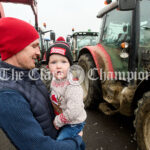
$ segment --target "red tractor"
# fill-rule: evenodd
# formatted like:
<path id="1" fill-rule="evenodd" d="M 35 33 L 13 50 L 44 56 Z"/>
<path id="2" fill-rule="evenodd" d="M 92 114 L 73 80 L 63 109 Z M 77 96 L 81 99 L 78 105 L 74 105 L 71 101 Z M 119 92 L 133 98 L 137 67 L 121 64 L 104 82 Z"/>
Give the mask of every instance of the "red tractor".
<path id="1" fill-rule="evenodd" d="M 106 0 L 109 4 L 105 7 L 98 13 L 97 17 L 101 19 L 100 31 L 99 36 L 99 43 L 95 46 L 87 46 L 81 49 L 79 53 L 79 58 L 78 63 L 83 69 L 85 73 L 85 78 L 82 84 L 84 92 L 84 102 L 86 107 L 96 106 L 100 107 L 98 108 L 107 115 L 111 115 L 116 113 L 120 113 L 126 116 L 135 116 L 134 124 L 136 132 L 137 142 L 140 150 L 150 150 L 150 72 L 150 18 L 149 16 L 150 12 L 150 0 L 116 0 L 112 2 L 110 0 Z"/>
<path id="2" fill-rule="evenodd" d="M 31 6 L 32 9 L 35 16 L 35 27 L 38 31 L 38 23 L 37 8 L 37 4 L 36 0 L 0 0 L 0 2 L 5 2 L 14 3 L 23 4 Z M 3 17 L 5 17 L 4 11 L 1 3 L 0 6 L 0 18 Z"/>

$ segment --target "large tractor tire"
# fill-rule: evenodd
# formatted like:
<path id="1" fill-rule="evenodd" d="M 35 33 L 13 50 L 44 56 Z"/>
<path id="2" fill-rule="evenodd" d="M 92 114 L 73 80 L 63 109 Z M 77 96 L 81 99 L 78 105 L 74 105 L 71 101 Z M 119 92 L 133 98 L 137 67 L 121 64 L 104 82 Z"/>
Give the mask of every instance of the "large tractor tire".
<path id="1" fill-rule="evenodd" d="M 85 108 L 97 108 L 101 98 L 101 89 L 100 82 L 99 78 L 98 73 L 95 67 L 95 64 L 92 57 L 89 53 L 87 53 L 82 55 L 81 55 L 79 59 L 78 64 L 79 65 L 81 66 L 85 73 L 85 77 L 84 80 L 81 85 L 82 85 L 82 86 L 84 93 L 84 100 Z M 88 74 L 90 74 L 89 72 L 91 68 L 92 69 L 94 70 L 91 73 L 90 77 L 90 79 Z"/>
<path id="2" fill-rule="evenodd" d="M 137 142 L 139 149 L 140 150 L 150 150 L 150 91 L 145 93 L 144 92 L 143 98 L 139 100 L 138 105 L 138 107 L 135 112 L 136 117 L 135 118 L 135 123 L 134 123 L 136 131 L 136 136 Z"/>

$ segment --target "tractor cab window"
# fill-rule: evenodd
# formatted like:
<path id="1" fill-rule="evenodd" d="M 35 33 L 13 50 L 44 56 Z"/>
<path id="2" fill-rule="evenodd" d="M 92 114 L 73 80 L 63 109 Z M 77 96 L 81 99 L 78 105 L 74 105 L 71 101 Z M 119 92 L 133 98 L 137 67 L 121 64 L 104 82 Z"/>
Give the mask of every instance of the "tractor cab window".
<path id="1" fill-rule="evenodd" d="M 127 12 L 126 10 L 126 12 L 115 10 L 113 10 L 113 11 L 107 14 L 106 17 L 106 23 L 104 29 L 103 38 L 102 36 L 102 41 L 106 43 L 107 44 L 113 44 L 118 45 L 122 42 L 129 42 L 130 38 L 131 24 L 131 12 Z M 128 15 L 129 13 L 129 17 Z"/>
<path id="2" fill-rule="evenodd" d="M 148 44 L 150 48 L 150 20 L 149 16 L 150 12 L 150 0 L 143 0 L 141 1 L 140 2 L 140 8 L 141 12 L 140 17 L 140 42 L 141 46 L 148 46 Z"/>
<path id="3" fill-rule="evenodd" d="M 120 11 L 116 9 L 113 10 L 105 15 L 104 17 L 105 23 L 103 30 L 101 38 L 101 43 L 106 51 L 107 51 L 109 55 L 110 55 L 114 70 L 117 71 L 123 71 L 127 72 L 128 70 L 128 58 L 129 56 L 128 49 L 123 49 L 121 46 L 121 44 L 125 42 L 129 44 L 130 43 L 131 31 L 131 25 L 132 15 L 132 11 Z"/>
<path id="4" fill-rule="evenodd" d="M 77 45 L 78 49 L 80 49 L 84 47 L 84 46 L 91 45 L 96 45 L 97 43 L 97 36 L 85 35 L 87 36 L 78 36 L 77 41 Z"/>
<path id="5" fill-rule="evenodd" d="M 145 70 L 150 71 L 150 16 L 149 18 L 150 10 L 150 0 L 140 0 L 140 36 L 139 53 L 139 64 L 140 70 Z"/>

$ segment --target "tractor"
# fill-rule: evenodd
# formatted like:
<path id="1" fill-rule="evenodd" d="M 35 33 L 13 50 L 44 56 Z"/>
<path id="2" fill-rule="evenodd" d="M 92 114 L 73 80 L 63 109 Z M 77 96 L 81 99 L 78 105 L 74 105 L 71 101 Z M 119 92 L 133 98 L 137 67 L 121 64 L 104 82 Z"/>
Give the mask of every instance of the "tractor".
<path id="1" fill-rule="evenodd" d="M 98 44 L 94 46 L 86 46 L 82 48 L 79 52 L 79 56 L 78 63 L 81 66 L 85 73 L 85 77 L 82 85 L 84 92 L 84 102 L 86 108 L 91 107 L 96 107 L 100 109 L 104 114 L 108 115 L 112 115 L 118 113 L 127 116 L 134 116 L 134 125 L 136 134 L 137 143 L 140 150 L 150 150 L 150 71 L 150 16 L 149 18 L 150 10 L 150 0 L 107 0 L 107 5 L 102 9 L 98 12 L 97 18 L 100 18 L 100 31 L 99 35 Z"/>
<path id="2" fill-rule="evenodd" d="M 95 32 L 88 31 L 84 32 L 74 32 L 71 36 L 67 36 L 66 42 L 67 41 L 69 43 L 70 43 L 72 55 L 73 57 L 73 61 L 76 62 L 78 60 L 79 52 L 81 48 L 87 45 L 96 45 L 97 43 L 98 32 Z"/>

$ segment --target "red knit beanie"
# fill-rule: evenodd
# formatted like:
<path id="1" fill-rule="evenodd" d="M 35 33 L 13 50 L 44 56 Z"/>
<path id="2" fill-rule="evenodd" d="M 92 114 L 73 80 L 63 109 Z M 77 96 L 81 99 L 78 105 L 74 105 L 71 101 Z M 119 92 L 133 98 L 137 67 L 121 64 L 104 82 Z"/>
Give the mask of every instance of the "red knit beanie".
<path id="1" fill-rule="evenodd" d="M 3 61 L 11 57 L 17 53 L 22 50 L 27 46 L 34 41 L 39 38 L 39 34 L 38 33 L 33 26 L 26 22 L 16 18 L 6 17 L 1 19 L 0 20 L 0 53 L 2 61 Z"/>
<path id="2" fill-rule="evenodd" d="M 57 42 L 52 45 L 50 47 L 47 52 L 46 56 L 47 64 L 49 63 L 50 56 L 54 54 L 58 54 L 63 56 L 67 58 L 70 64 L 71 67 L 73 64 L 73 60 L 70 47 L 69 47 L 67 43 L 61 42 Z"/>

